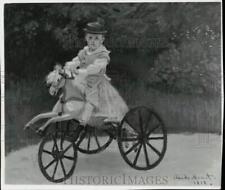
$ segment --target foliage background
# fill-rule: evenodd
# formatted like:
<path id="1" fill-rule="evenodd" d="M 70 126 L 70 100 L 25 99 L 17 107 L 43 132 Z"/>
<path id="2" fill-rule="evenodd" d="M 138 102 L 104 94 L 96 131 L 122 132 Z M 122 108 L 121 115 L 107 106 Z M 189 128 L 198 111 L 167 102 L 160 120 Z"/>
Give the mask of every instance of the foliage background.
<path id="1" fill-rule="evenodd" d="M 33 116 L 41 112 L 51 109 L 57 99 L 49 96 L 44 84 L 44 77 L 53 67 L 55 63 L 63 63 L 72 59 L 85 44 L 83 29 L 87 22 L 98 20 L 104 22 L 108 31 L 105 44 L 111 51 L 111 61 L 107 71 L 112 78 L 112 82 L 127 102 L 130 107 L 142 104 L 154 107 L 162 116 L 170 132 L 219 132 L 221 128 L 221 49 L 221 3 L 209 3 L 102 3 L 94 4 L 90 3 L 44 4 L 5 4 L 4 10 L 6 87 L 5 101 L 6 105 L 6 152 L 37 140 L 34 135 L 22 131 L 23 125 Z"/>

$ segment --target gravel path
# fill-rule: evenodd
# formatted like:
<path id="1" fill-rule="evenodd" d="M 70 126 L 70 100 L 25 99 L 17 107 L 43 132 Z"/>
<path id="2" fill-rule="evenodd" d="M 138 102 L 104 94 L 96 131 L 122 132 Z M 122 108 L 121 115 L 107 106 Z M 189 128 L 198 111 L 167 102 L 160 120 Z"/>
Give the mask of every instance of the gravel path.
<path id="1" fill-rule="evenodd" d="M 160 164 L 154 169 L 146 171 L 140 171 L 133 169 L 125 162 L 120 154 L 116 140 L 104 151 L 98 154 L 92 155 L 86 155 L 78 152 L 78 159 L 76 168 L 72 178 L 67 180 L 64 184 L 72 184 L 113 185 L 124 185 L 122 184 L 131 185 L 186 185 L 190 186 L 197 185 L 216 186 L 220 185 L 221 161 L 221 136 L 213 134 L 172 134 L 168 136 L 168 147 L 165 156 Z M 53 184 L 45 179 L 39 169 L 37 158 L 38 145 L 34 146 L 30 146 L 11 153 L 6 158 L 6 176 L 5 174 L 6 184 Z"/>

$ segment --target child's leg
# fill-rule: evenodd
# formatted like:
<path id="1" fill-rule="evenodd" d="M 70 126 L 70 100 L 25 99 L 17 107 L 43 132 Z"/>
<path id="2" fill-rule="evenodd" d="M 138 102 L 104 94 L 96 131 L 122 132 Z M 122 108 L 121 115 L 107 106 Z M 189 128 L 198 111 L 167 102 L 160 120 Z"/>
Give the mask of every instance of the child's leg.
<path id="1" fill-rule="evenodd" d="M 33 118 L 26 124 L 24 129 L 25 129 L 36 122 L 41 119 L 52 117 L 57 116 L 57 113 L 51 112 L 46 112 L 48 113 L 43 113 L 38 115 Z"/>
<path id="2" fill-rule="evenodd" d="M 86 125 L 87 123 L 90 119 L 94 108 L 93 105 L 91 105 L 88 101 L 85 105 L 84 110 L 81 117 L 81 121 L 80 121 L 82 125 Z"/>

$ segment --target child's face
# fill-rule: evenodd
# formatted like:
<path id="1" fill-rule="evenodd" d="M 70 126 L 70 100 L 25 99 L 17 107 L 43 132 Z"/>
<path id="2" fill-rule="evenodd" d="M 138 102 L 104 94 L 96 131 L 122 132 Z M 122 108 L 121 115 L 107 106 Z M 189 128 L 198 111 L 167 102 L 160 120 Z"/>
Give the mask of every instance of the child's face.
<path id="1" fill-rule="evenodd" d="M 103 43 L 104 41 L 104 36 L 101 34 L 93 34 L 87 33 L 85 37 L 85 38 L 87 42 L 87 44 L 90 50 L 93 51 L 100 47 Z"/>

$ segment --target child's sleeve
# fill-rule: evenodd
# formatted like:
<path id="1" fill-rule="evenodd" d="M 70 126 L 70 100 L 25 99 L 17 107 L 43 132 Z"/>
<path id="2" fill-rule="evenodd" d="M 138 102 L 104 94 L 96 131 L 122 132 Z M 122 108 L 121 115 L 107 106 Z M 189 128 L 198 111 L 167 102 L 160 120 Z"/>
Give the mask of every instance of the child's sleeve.
<path id="1" fill-rule="evenodd" d="M 88 48 L 83 48 L 85 49 L 80 50 L 77 57 L 80 63 L 85 63 L 86 49 Z"/>
<path id="2" fill-rule="evenodd" d="M 85 75 L 91 75 L 98 74 L 102 72 L 104 74 L 106 69 L 107 63 L 108 65 L 108 60 L 104 58 L 98 58 L 100 59 L 96 59 L 93 64 L 89 65 L 86 69 L 79 69 L 79 73 L 81 73 Z"/>
<path id="3" fill-rule="evenodd" d="M 107 59 L 103 58 L 99 58 L 101 59 L 96 59 L 94 63 L 91 65 L 87 67 L 87 71 L 88 75 L 97 74 L 102 72 L 105 73 L 106 67 L 108 63 Z"/>

